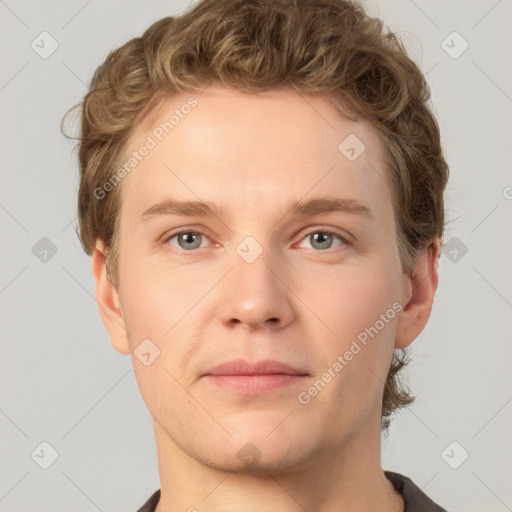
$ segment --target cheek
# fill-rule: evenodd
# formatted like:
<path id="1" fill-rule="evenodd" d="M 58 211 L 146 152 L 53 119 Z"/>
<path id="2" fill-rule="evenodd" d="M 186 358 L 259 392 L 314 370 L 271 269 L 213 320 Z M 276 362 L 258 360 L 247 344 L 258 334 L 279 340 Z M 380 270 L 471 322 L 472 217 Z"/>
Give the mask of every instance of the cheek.
<path id="1" fill-rule="evenodd" d="M 332 390 L 325 395 L 324 400 L 334 405 L 335 415 L 346 415 L 361 419 L 379 408 L 393 352 L 396 324 L 396 311 L 388 301 L 376 301 L 375 296 L 369 295 L 366 303 L 362 302 L 355 305 L 348 300 L 344 312 L 338 316 L 335 328 L 337 334 L 335 343 L 331 343 L 324 353 L 324 373 L 319 377 L 322 380 L 331 378 L 326 373 L 334 374 Z"/>
<path id="2" fill-rule="evenodd" d="M 384 263 L 378 265 L 347 269 L 331 275 L 316 281 L 313 287 L 310 283 L 302 292 L 308 299 L 308 305 L 322 321 L 319 328 L 324 333 L 321 337 L 324 341 L 317 341 L 315 349 L 320 353 L 319 360 L 325 369 L 331 368 L 337 361 L 344 368 L 336 373 L 335 368 L 330 371 L 345 377 L 334 379 L 349 390 L 349 395 L 361 397 L 362 393 L 381 387 L 385 381 L 393 350 L 397 318 L 401 307 L 397 300 L 397 286 L 394 278 L 395 272 L 386 268 Z M 324 284 L 322 292 L 318 284 Z"/>
<path id="3" fill-rule="evenodd" d="M 180 379 L 173 378 L 175 373 L 174 369 L 170 368 L 168 362 L 164 360 L 166 354 L 162 353 L 150 366 L 144 366 L 133 356 L 133 361 L 134 371 L 141 396 L 152 417 L 161 425 L 172 426 L 171 430 L 174 431 L 182 422 L 180 415 L 189 418 L 193 417 L 192 405 L 190 397 L 186 392 L 184 388 L 177 383 Z"/>
<path id="4" fill-rule="evenodd" d="M 152 394 L 151 386 L 157 390 L 174 382 L 172 376 L 184 383 L 188 377 L 185 371 L 198 345 L 197 327 L 202 319 L 193 320 L 199 309 L 194 307 L 211 284 L 207 281 L 204 286 L 191 285 L 190 277 L 183 272 L 165 276 L 161 273 L 134 268 L 124 282 L 123 296 L 126 302 L 123 306 L 134 366 L 139 369 L 137 377 L 141 385 L 141 390 Z M 157 355 L 149 367 L 145 367 L 137 358 L 142 351 Z M 177 387 L 176 392 L 181 391 Z"/>
<path id="5" fill-rule="evenodd" d="M 301 283 L 296 288 L 298 294 L 325 325 L 327 331 L 333 339 L 341 337 L 342 339 L 353 338 L 379 320 L 381 314 L 385 314 L 392 306 L 398 296 L 397 291 L 397 285 L 392 272 L 382 264 L 376 265 L 358 263 L 348 266 L 339 265 L 339 269 L 333 270 L 333 267 L 323 274 L 318 272 L 311 276 L 301 275 Z"/>
<path id="6" fill-rule="evenodd" d="M 132 264 L 122 277 L 123 311 L 132 336 L 162 338 L 185 313 L 194 297 L 193 288 L 190 284 L 190 280 L 184 278 L 185 272 L 175 272 L 171 275 L 156 268 L 145 265 L 133 258 Z"/>

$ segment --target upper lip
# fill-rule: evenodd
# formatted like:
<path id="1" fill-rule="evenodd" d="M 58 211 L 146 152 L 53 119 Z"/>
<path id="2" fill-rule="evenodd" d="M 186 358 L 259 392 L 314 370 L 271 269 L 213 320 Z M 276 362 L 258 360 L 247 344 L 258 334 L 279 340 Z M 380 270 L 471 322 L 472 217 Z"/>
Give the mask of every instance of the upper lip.
<path id="1" fill-rule="evenodd" d="M 204 373 L 204 376 L 209 375 L 213 375 L 217 376 L 222 375 L 265 375 L 276 374 L 299 375 L 308 375 L 307 372 L 297 369 L 285 363 L 274 360 L 264 360 L 250 363 L 242 359 L 238 359 L 223 363 L 211 368 Z"/>

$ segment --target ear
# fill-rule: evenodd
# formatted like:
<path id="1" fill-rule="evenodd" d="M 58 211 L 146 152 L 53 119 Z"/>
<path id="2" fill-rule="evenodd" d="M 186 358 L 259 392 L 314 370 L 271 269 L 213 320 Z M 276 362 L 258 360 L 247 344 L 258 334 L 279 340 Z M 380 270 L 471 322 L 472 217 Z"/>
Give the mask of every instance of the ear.
<path id="1" fill-rule="evenodd" d="M 424 328 L 430 316 L 434 297 L 438 284 L 438 260 L 440 253 L 440 241 L 438 238 L 425 249 L 417 256 L 415 268 L 411 277 L 405 276 L 408 292 L 405 306 L 398 316 L 396 337 L 395 342 L 395 348 L 405 348 L 414 341 Z"/>
<path id="2" fill-rule="evenodd" d="M 92 257 L 92 268 L 95 280 L 96 294 L 96 299 L 102 320 L 110 336 L 112 344 L 117 351 L 123 354 L 129 354 L 130 352 L 127 330 L 121 308 L 118 293 L 114 285 L 110 280 L 107 274 L 105 262 L 105 247 L 102 240 L 97 240 Z"/>

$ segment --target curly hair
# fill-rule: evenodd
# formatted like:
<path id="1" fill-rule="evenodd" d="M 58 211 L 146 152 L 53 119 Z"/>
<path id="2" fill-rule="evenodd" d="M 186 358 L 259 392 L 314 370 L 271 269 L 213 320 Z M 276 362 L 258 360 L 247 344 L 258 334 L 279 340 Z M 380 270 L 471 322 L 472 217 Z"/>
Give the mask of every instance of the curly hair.
<path id="1" fill-rule="evenodd" d="M 164 100 L 176 93 L 200 91 L 212 83 L 236 90 L 251 93 L 284 89 L 303 94 L 321 95 L 340 112 L 352 119 L 366 119 L 378 131 L 383 144 L 396 224 L 396 238 L 403 272 L 412 276 L 416 255 L 444 234 L 444 208 L 443 195 L 449 172 L 442 151 L 438 124 L 429 106 L 430 90 L 418 66 L 409 58 L 403 45 L 394 34 L 384 29 L 382 21 L 368 16 L 360 4 L 350 0 L 203 0 L 181 15 L 157 20 L 143 33 L 111 52 L 96 70 L 83 101 L 70 109 L 81 108 L 81 133 L 78 139 L 80 179 L 78 195 L 78 235 L 85 252 L 92 255 L 97 238 L 105 242 L 107 271 L 114 286 L 118 282 L 120 185 L 100 196 L 95 192 L 111 179 L 125 158 L 125 147 L 133 131 Z M 399 372 L 408 362 L 407 349 L 395 349 L 383 393 L 381 429 L 388 431 L 393 411 L 411 403 L 415 398 L 400 383 Z"/>

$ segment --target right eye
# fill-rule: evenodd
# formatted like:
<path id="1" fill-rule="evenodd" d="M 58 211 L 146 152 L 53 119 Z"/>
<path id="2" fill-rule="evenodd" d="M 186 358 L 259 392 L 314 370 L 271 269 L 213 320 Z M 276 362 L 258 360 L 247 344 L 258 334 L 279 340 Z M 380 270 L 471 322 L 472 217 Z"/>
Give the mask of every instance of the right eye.
<path id="1" fill-rule="evenodd" d="M 181 250 L 186 251 L 190 251 L 195 249 L 202 248 L 201 246 L 203 239 L 208 237 L 205 234 L 199 231 L 193 230 L 182 230 L 171 234 L 164 239 L 164 243 L 168 243 L 174 247 Z M 174 239 L 176 239 L 178 246 L 177 246 L 169 242 Z"/>

